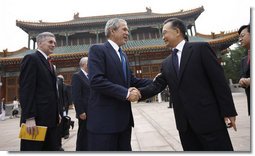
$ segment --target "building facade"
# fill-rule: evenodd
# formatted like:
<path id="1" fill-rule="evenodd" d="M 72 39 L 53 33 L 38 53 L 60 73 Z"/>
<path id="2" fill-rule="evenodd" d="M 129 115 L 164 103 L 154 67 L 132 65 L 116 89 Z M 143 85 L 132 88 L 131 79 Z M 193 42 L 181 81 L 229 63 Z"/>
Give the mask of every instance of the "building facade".
<path id="1" fill-rule="evenodd" d="M 197 8 L 185 11 L 181 10 L 177 12 L 164 14 L 154 13 L 147 7 L 145 12 L 109 15 L 86 17 L 79 17 L 79 13 L 74 14 L 73 19 L 69 21 L 52 23 L 40 21 L 38 22 L 34 22 L 16 21 L 16 25 L 28 34 L 28 46 L 14 52 L 8 52 L 7 49 L 0 53 L 0 68 L 1 84 L 0 95 L 5 97 L 8 101 L 12 100 L 14 96 L 18 96 L 18 83 L 19 69 L 22 58 L 27 54 L 35 52 L 36 46 L 36 37 L 39 33 L 47 31 L 55 34 L 57 42 L 57 46 L 53 54 L 51 55 L 53 64 L 56 65 L 58 74 L 62 74 L 65 78 L 65 83 L 70 84 L 72 75 L 75 72 L 79 69 L 78 64 L 81 57 L 87 56 L 90 45 L 105 42 L 106 38 L 104 34 L 104 28 L 107 21 L 112 18 L 121 18 L 127 21 L 130 32 L 128 43 L 121 48 L 125 51 L 129 59 L 131 69 L 136 77 L 147 78 L 154 78 L 159 72 L 162 61 L 172 52 L 166 48 L 162 39 L 162 29 L 164 21 L 169 18 L 174 17 L 182 19 L 186 24 L 190 41 L 193 42 L 199 41 L 204 42 L 208 42 L 212 47 L 220 60 L 221 55 L 225 52 L 227 48 L 238 40 L 238 35 L 237 31 L 228 33 L 222 32 L 219 34 L 212 33 L 208 35 L 197 33 L 195 21 L 204 11 L 203 7 Z"/>

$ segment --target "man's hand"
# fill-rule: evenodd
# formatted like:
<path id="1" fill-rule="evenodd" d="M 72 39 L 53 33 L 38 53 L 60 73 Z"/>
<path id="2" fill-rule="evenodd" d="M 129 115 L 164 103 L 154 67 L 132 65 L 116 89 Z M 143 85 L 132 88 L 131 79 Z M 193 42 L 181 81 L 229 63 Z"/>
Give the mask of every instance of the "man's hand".
<path id="1" fill-rule="evenodd" d="M 62 118 L 60 114 L 59 115 L 58 126 L 60 125 Z"/>
<path id="2" fill-rule="evenodd" d="M 129 95 L 128 100 L 132 102 L 138 101 L 141 97 L 140 91 L 136 88 L 135 87 L 131 87 L 127 90 L 129 91 Z"/>
<path id="3" fill-rule="evenodd" d="M 248 79 L 247 77 L 244 81 L 244 82 L 247 88 L 248 87 L 250 86 L 250 76 Z"/>
<path id="4" fill-rule="evenodd" d="M 242 87 L 246 88 L 250 86 L 250 78 L 241 78 L 239 81 L 239 85 Z"/>
<path id="5" fill-rule="evenodd" d="M 80 113 L 79 118 L 82 120 L 86 120 L 87 117 L 85 112 L 81 114 Z"/>
<path id="6" fill-rule="evenodd" d="M 236 124 L 235 123 L 236 119 L 235 115 L 234 117 L 224 117 L 225 122 L 227 127 L 229 128 L 233 127 L 234 130 L 237 131 Z"/>
<path id="7" fill-rule="evenodd" d="M 26 123 L 26 130 L 28 134 L 32 135 L 33 139 L 34 138 L 39 134 L 38 128 L 36 127 L 36 123 L 34 118 L 29 118 L 31 119 L 27 119 L 25 125 Z"/>

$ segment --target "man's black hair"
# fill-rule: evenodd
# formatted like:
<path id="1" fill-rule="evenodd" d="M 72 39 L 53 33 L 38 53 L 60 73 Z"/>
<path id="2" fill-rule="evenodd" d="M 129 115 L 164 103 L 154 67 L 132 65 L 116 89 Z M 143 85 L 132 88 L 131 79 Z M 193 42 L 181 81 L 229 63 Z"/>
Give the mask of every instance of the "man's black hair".
<path id="1" fill-rule="evenodd" d="M 239 36 L 240 35 L 242 31 L 243 30 L 247 28 L 247 30 L 250 34 L 250 25 L 244 25 L 240 27 L 238 31 Z"/>
<path id="2" fill-rule="evenodd" d="M 187 29 L 186 26 L 183 21 L 177 18 L 170 18 L 166 20 L 165 20 L 163 24 L 165 25 L 166 24 L 169 22 L 170 22 L 172 23 L 172 27 L 177 28 L 180 30 L 185 40 L 186 39 L 188 41 Z"/>

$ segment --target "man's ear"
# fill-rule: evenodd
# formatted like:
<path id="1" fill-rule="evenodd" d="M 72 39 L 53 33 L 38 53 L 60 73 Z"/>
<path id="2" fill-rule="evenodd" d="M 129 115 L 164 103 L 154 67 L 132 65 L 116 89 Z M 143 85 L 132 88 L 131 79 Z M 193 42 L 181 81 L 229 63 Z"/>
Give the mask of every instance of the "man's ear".
<path id="1" fill-rule="evenodd" d="M 114 29 L 111 29 L 111 33 L 113 34 L 115 32 Z"/>
<path id="2" fill-rule="evenodd" d="M 177 28 L 175 29 L 178 36 L 181 35 L 181 32 L 179 28 Z"/>

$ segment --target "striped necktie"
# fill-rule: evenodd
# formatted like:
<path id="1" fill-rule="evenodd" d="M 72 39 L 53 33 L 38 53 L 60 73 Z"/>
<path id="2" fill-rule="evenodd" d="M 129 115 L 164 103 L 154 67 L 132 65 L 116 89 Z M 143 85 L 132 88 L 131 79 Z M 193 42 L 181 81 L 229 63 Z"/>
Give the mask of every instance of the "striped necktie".
<path id="1" fill-rule="evenodd" d="M 126 69 L 127 71 L 126 66 L 126 61 L 123 53 L 121 48 L 119 48 L 119 51 L 118 49 L 121 59 L 123 72 L 125 80 L 126 81 L 127 80 Z"/>

